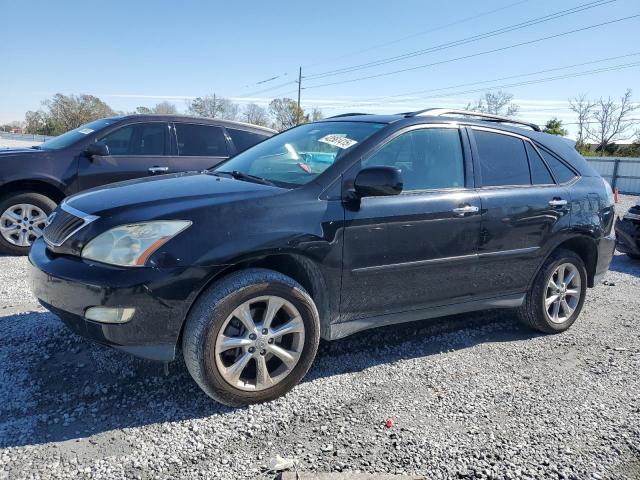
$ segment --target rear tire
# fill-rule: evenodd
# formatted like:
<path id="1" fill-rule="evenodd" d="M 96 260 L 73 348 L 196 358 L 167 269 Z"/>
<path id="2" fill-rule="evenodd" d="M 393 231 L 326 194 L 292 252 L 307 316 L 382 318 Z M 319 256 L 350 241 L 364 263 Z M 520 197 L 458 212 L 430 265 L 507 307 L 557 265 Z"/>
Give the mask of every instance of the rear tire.
<path id="1" fill-rule="evenodd" d="M 319 340 L 319 318 L 315 304 L 303 287 L 291 278 L 275 271 L 264 269 L 248 269 L 233 273 L 217 282 L 204 292 L 196 302 L 187 318 L 182 341 L 183 353 L 188 370 L 196 382 L 207 395 L 221 403 L 231 406 L 240 406 L 272 400 L 285 394 L 303 378 L 315 358 Z"/>
<path id="2" fill-rule="evenodd" d="M 565 331 L 574 323 L 581 311 L 586 294 L 587 284 L 587 275 L 584 263 L 580 257 L 572 251 L 563 249 L 558 249 L 546 260 L 536 277 L 531 289 L 527 294 L 523 305 L 518 308 L 518 315 L 523 324 L 531 328 L 544 333 L 553 334 Z"/>
<path id="3" fill-rule="evenodd" d="M 15 255 L 27 255 L 33 242 L 40 236 L 45 224 L 46 219 L 56 207 L 56 202 L 41 193 L 22 191 L 24 192 L 15 192 L 0 198 L 0 253 Z"/>

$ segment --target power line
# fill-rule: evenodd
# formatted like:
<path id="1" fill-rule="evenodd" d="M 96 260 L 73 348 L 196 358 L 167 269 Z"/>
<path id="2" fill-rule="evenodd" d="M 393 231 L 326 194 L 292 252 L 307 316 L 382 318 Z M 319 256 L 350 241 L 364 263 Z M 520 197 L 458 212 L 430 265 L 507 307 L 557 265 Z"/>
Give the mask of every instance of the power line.
<path id="1" fill-rule="evenodd" d="M 466 55 L 430 63 L 377 74 L 321 84 L 305 87 L 305 89 L 319 88 L 323 87 L 355 82 L 368 79 L 381 77 L 416 70 L 467 59 L 511 49 L 569 35 L 616 23 L 635 18 L 640 17 L 640 13 L 639 14 L 623 17 L 609 21 L 583 27 L 564 32 L 506 46 Z"/>
<path id="2" fill-rule="evenodd" d="M 313 75 L 308 75 L 306 79 L 318 79 L 328 77 L 383 65 L 451 48 L 484 39 L 493 37 L 553 20 L 611 3 L 617 0 L 596 0 L 567 9 L 543 16 L 535 18 L 516 24 L 461 39 L 448 42 L 431 47 L 377 60 L 357 65 L 350 66 L 328 71 Z"/>
<path id="3" fill-rule="evenodd" d="M 375 97 L 361 100 L 363 101 L 373 101 L 391 98 L 395 98 L 426 93 L 443 91 L 458 88 L 506 80 L 523 77 L 563 70 L 614 60 L 640 55 L 640 51 L 627 54 L 585 62 L 559 67 L 518 74 L 486 80 L 478 81 L 431 89 L 421 90 L 385 96 Z"/>
<path id="4" fill-rule="evenodd" d="M 433 28 L 395 39 L 387 42 L 381 43 L 359 50 L 328 59 L 322 60 L 311 64 L 303 65 L 307 68 L 322 64 L 331 62 L 359 54 L 374 50 L 394 44 L 413 38 L 457 25 L 514 7 L 528 2 L 530 0 L 521 0 L 514 3 L 495 9 L 484 12 Z"/>

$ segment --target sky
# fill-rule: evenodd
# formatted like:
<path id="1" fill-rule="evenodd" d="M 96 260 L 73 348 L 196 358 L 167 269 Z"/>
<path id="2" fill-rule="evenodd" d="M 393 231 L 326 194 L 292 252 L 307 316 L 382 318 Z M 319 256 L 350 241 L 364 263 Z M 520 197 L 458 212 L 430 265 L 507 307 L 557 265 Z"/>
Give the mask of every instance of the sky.
<path id="1" fill-rule="evenodd" d="M 0 0 L 0 123 L 23 119 L 25 111 L 39 109 L 42 101 L 57 93 L 98 95 L 115 110 L 130 111 L 139 105 L 150 106 L 167 99 L 183 112 L 190 98 L 215 93 L 243 104 L 253 102 L 264 105 L 277 96 L 296 98 L 298 69 L 302 67 L 302 108 L 318 107 L 327 115 L 357 111 L 389 113 L 432 107 L 461 108 L 487 91 L 501 89 L 513 94 L 522 118 L 541 124 L 557 115 L 574 131 L 575 117 L 568 108 L 567 99 L 583 92 L 590 97 L 620 97 L 628 87 L 635 90 L 634 101 L 640 101 L 640 46 L 636 40 L 640 29 L 640 0 L 462 0 L 445 2 L 422 0 L 324 0 L 320 2 L 284 1 L 192 1 L 138 0 L 99 2 L 67 0 L 63 2 Z"/>

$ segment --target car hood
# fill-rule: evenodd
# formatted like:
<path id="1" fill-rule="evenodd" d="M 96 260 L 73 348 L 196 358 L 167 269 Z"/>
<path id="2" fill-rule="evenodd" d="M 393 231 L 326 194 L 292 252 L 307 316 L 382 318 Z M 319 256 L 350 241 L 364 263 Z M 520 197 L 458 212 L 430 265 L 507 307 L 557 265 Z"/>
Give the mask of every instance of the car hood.
<path id="1" fill-rule="evenodd" d="M 159 213 L 187 209 L 192 206 L 232 202 L 271 195 L 285 190 L 277 187 L 213 175 L 209 173 L 192 172 L 174 174 L 116 183 L 107 186 L 85 191 L 69 198 L 64 202 L 71 207 L 85 213 L 99 216 L 110 215 L 126 210 L 138 211 L 151 209 Z"/>

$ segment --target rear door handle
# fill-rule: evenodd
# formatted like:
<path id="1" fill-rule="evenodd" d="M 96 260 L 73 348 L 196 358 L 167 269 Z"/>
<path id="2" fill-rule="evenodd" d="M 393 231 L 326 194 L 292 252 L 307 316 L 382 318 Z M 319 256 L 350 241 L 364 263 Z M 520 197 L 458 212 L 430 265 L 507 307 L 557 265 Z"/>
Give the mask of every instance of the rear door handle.
<path id="1" fill-rule="evenodd" d="M 558 198 L 554 198 L 548 202 L 550 206 L 558 207 L 559 206 L 566 206 L 568 202 L 566 200 Z"/>
<path id="2" fill-rule="evenodd" d="M 462 216 L 469 213 L 475 213 L 479 212 L 479 207 L 470 205 L 465 205 L 465 206 L 454 208 L 452 211 L 457 215 Z"/>
<path id="3" fill-rule="evenodd" d="M 169 168 L 167 167 L 153 166 L 148 169 L 148 172 L 152 174 L 163 173 L 164 173 L 168 172 Z"/>

